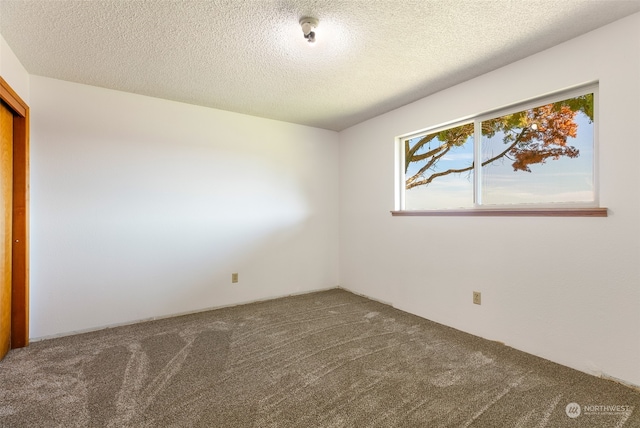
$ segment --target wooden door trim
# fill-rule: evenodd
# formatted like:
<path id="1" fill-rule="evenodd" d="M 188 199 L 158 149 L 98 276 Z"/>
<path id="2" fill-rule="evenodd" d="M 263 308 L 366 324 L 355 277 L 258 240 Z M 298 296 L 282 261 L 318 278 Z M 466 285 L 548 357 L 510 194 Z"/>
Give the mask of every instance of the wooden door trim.
<path id="1" fill-rule="evenodd" d="M 18 348 L 27 346 L 29 342 L 29 231 L 28 219 L 29 213 L 29 107 L 1 76 L 0 77 L 0 99 L 9 106 L 13 113 L 13 220 L 12 231 L 13 235 L 12 256 L 12 302 L 11 325 L 11 348 Z"/>

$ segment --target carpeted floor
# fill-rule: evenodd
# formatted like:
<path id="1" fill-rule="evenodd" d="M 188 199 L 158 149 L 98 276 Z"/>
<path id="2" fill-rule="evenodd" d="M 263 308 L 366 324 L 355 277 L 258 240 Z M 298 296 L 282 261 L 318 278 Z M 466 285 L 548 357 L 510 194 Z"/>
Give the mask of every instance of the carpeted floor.
<path id="1" fill-rule="evenodd" d="M 640 427 L 640 393 L 616 383 L 599 379 L 411 315 L 342 290 L 332 290 L 37 342 L 26 348 L 13 351 L 0 363 L 0 427 L 447 427 Z"/>

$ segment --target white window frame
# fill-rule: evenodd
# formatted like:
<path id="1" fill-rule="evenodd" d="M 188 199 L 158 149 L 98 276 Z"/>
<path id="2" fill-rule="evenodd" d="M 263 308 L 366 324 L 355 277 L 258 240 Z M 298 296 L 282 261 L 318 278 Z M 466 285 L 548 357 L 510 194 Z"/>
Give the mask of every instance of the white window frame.
<path id="1" fill-rule="evenodd" d="M 395 142 L 395 208 L 391 214 L 401 216 L 430 215 L 451 215 L 456 216 L 473 215 L 524 216 L 595 216 L 602 217 L 607 216 L 607 209 L 599 207 L 600 194 L 599 189 L 599 99 L 598 82 L 592 82 L 555 92 L 468 117 L 462 118 L 444 123 L 415 132 L 409 133 L 396 137 Z M 481 158 L 482 143 L 481 126 L 482 121 L 488 120 L 552 103 L 584 95 L 593 92 L 594 100 L 593 163 L 592 167 L 593 175 L 593 187 L 594 199 L 590 202 L 570 202 L 547 204 L 543 203 L 496 205 L 482 205 L 480 184 L 482 177 L 482 171 L 481 162 L 476 161 Z M 425 210 L 405 210 L 405 186 L 406 178 L 404 168 L 405 163 L 404 140 L 456 127 L 474 122 L 474 181 L 473 186 L 474 204 L 472 208 Z"/>

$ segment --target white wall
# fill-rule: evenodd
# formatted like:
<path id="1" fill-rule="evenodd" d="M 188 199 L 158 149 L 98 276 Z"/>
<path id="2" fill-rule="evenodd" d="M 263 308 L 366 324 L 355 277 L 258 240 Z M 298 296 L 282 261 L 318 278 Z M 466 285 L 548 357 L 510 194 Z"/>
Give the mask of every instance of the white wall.
<path id="1" fill-rule="evenodd" d="M 638 170 L 640 151 L 636 129 L 640 118 L 640 15 L 636 14 L 556 47 L 340 132 L 341 189 L 340 206 L 340 285 L 424 317 L 590 373 L 602 373 L 640 386 L 640 174 Z M 601 205 L 610 209 L 608 218 L 392 217 L 389 212 L 394 206 L 394 137 L 400 135 L 593 80 L 600 80 L 600 163 Z M 482 306 L 472 305 L 472 290 L 482 291 Z"/>
<path id="2" fill-rule="evenodd" d="M 31 75 L 31 337 L 37 338 L 156 317 L 338 286 L 338 135 L 334 132 L 40 77 Z M 231 273 L 239 272 L 239 284 L 231 284 Z"/>
<path id="3" fill-rule="evenodd" d="M 640 117 L 640 15 L 634 15 L 577 39 L 341 132 L 339 155 L 336 133 L 28 75 L 0 35 L 0 73 L 32 107 L 31 338 L 35 338 L 334 286 L 338 283 L 338 189 L 340 193 L 340 282 L 344 287 L 425 317 L 591 373 L 601 372 L 640 386 L 640 197 L 637 167 L 640 151 L 634 131 Z M 393 207 L 393 139 L 398 135 L 595 79 L 600 80 L 600 142 L 601 202 L 611 210 L 608 218 L 394 218 L 388 213 Z M 471 290 L 483 291 L 483 306 L 471 305 Z M 230 285 L 230 272 L 240 272 L 240 284 Z M 341 175 L 338 188 L 338 155 Z"/>
<path id="4" fill-rule="evenodd" d="M 10 47 L 6 42 L 4 38 L 0 34 L 0 75 L 27 104 L 29 103 L 29 75 Z"/>

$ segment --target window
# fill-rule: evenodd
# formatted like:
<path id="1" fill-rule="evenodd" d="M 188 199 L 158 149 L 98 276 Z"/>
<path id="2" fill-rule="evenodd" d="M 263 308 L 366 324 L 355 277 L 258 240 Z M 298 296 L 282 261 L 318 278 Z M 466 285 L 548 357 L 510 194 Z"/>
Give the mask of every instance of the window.
<path id="1" fill-rule="evenodd" d="M 450 210 L 485 211 L 489 210 L 510 211 L 542 209 L 545 213 L 554 209 L 597 208 L 595 118 L 597 87 L 593 85 L 485 114 L 473 118 L 399 138 L 400 170 L 398 209 L 394 214 L 411 211 Z"/>
<path id="2" fill-rule="evenodd" d="M 405 210 L 456 208 L 470 208 L 474 206 L 473 178 L 474 168 L 474 122 L 456 126 L 451 128 L 439 129 L 420 135 L 409 137 L 403 140 L 404 150 L 404 162 Z"/>

